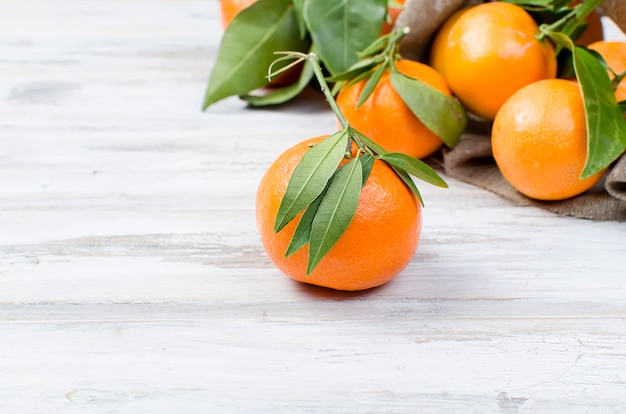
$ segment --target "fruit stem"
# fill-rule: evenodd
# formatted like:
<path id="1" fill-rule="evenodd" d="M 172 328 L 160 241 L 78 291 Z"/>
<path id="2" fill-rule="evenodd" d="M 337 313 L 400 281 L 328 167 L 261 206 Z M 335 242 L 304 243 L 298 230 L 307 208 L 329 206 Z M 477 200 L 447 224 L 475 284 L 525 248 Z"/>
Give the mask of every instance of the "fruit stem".
<path id="1" fill-rule="evenodd" d="M 571 11 L 558 20 L 548 25 L 544 25 L 545 29 L 552 32 L 560 32 L 570 37 L 574 32 L 595 9 L 597 7 L 601 5 L 606 0 L 587 0 L 571 8 Z M 538 40 L 543 40 L 546 35 L 547 34 L 543 31 L 537 35 Z"/>
<path id="2" fill-rule="evenodd" d="M 318 56 L 312 52 L 303 56 L 311 65 L 316 78 L 320 86 L 321 90 L 330 106 L 333 111 L 337 117 L 340 123 L 344 129 L 348 129 L 349 125 L 347 120 L 343 115 L 330 91 L 329 87 L 322 72 Z"/>

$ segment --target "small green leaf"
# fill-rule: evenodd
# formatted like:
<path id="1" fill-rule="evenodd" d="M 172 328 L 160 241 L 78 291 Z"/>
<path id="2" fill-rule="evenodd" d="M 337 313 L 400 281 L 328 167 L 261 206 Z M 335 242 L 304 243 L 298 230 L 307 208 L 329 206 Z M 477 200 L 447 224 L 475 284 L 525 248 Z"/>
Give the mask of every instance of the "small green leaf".
<path id="1" fill-rule="evenodd" d="M 365 84 L 361 92 L 359 99 L 357 103 L 357 108 L 361 106 L 371 95 L 378 84 L 384 73 L 387 69 L 387 64 L 381 64 L 377 68 L 372 75 Z"/>
<path id="2" fill-rule="evenodd" d="M 314 74 L 311 65 L 308 61 L 305 61 L 298 82 L 278 88 L 273 88 L 263 95 L 244 95 L 240 97 L 253 106 L 264 106 L 282 104 L 294 98 L 308 86 Z"/>
<path id="3" fill-rule="evenodd" d="M 309 241 L 311 232 L 312 223 L 321 202 L 326 193 L 326 189 L 306 208 L 297 225 L 289 245 L 285 253 L 285 257 L 289 257 L 310 242 Z"/>
<path id="4" fill-rule="evenodd" d="M 374 163 L 375 158 L 370 154 L 365 154 L 359 158 L 362 168 L 362 185 L 363 187 L 366 183 Z"/>
<path id="5" fill-rule="evenodd" d="M 402 169 L 392 166 L 392 168 L 396 173 L 402 180 L 411 190 L 416 196 L 421 205 L 424 206 L 424 203 L 421 195 L 416 185 L 407 172 Z"/>
<path id="6" fill-rule="evenodd" d="M 597 59 L 583 47 L 576 46 L 573 51 L 574 66 L 584 100 L 587 124 L 588 140 L 587 138 L 588 151 L 586 163 L 581 175 L 581 179 L 589 177 L 603 170 L 622 154 L 626 148 L 626 122 L 621 109 L 615 97 L 611 82 L 605 69 Z"/>
<path id="7" fill-rule="evenodd" d="M 368 137 L 354 128 L 349 129 L 351 136 L 354 136 L 362 142 L 373 151 L 377 154 L 380 155 L 388 153 L 384 148 Z"/>
<path id="8" fill-rule="evenodd" d="M 337 95 L 341 90 L 346 89 L 359 82 L 372 76 L 374 69 L 372 69 L 362 72 L 351 79 L 348 82 L 342 81 L 335 83 L 332 92 L 333 95 Z"/>
<path id="9" fill-rule="evenodd" d="M 403 153 L 391 152 L 379 156 L 378 157 L 392 166 L 400 169 L 424 181 L 437 186 L 447 188 L 448 186 L 446 182 L 429 166 L 420 160 L 409 156 Z"/>
<path id="10" fill-rule="evenodd" d="M 338 171 L 329 184 L 327 192 L 321 202 L 312 224 L 309 246 L 309 258 L 307 268 L 307 275 L 311 273 L 323 258 L 337 242 L 348 227 L 356 212 L 360 195 L 362 180 L 362 167 L 358 157 L 356 157 Z"/>
<path id="11" fill-rule="evenodd" d="M 363 50 L 357 52 L 357 56 L 360 58 L 364 58 L 371 55 L 377 54 L 385 49 L 387 45 L 388 41 L 388 35 L 384 36 L 379 37 Z"/>
<path id="12" fill-rule="evenodd" d="M 353 79 L 362 73 L 369 71 L 384 61 L 384 57 L 380 56 L 375 57 L 367 58 L 360 60 L 345 71 L 336 75 L 327 78 L 327 81 L 332 82 L 344 81 L 348 81 Z"/>
<path id="13" fill-rule="evenodd" d="M 348 135 L 346 130 L 341 130 L 311 148 L 302 158 L 294 170 L 280 205 L 274 228 L 275 232 L 279 232 L 323 191 L 329 180 L 336 170 L 339 163 L 344 156 L 348 141 Z"/>
<path id="14" fill-rule="evenodd" d="M 304 2 L 304 19 L 320 58 L 333 76 L 344 71 L 354 64 L 358 59 L 357 53 L 367 47 L 379 36 L 386 13 L 387 0 L 316 0 Z"/>
<path id="15" fill-rule="evenodd" d="M 244 95 L 268 84 L 267 75 L 268 68 L 275 58 L 274 52 L 280 50 L 304 51 L 308 49 L 309 41 L 300 37 L 294 10 L 290 0 L 259 0 L 239 13 L 226 29 L 219 50 L 215 65 L 211 73 L 204 100 L 203 109 L 207 109 L 210 105 L 229 96 Z"/>
<path id="16" fill-rule="evenodd" d="M 450 97 L 418 80 L 406 76 L 394 69 L 391 74 L 391 82 L 396 91 L 418 119 L 450 148 L 454 147 L 457 143 L 465 129 L 467 122 L 466 112 L 462 105 L 454 98 Z"/>
<path id="17" fill-rule="evenodd" d="M 308 32 L 307 31 L 306 24 L 304 20 L 304 4 L 305 0 L 292 0 L 292 2 L 298 24 L 300 36 L 303 40 L 307 36 Z"/>

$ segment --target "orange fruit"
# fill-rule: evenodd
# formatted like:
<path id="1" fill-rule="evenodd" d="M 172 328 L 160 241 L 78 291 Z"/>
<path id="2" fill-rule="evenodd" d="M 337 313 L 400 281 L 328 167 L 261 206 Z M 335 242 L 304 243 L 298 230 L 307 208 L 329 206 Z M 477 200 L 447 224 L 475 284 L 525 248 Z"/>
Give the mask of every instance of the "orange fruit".
<path id="1" fill-rule="evenodd" d="M 618 75 L 626 71 L 626 42 L 620 41 L 601 41 L 590 44 L 588 48 L 596 51 L 603 57 L 609 67 Z M 621 80 L 615 92 L 618 102 L 621 101 L 626 100 L 626 80 Z M 613 75 L 609 72 L 610 79 L 614 79 Z"/>
<path id="2" fill-rule="evenodd" d="M 392 7 L 391 5 L 387 8 L 389 19 L 384 21 L 381 31 L 380 36 L 385 35 L 389 33 L 393 30 L 395 23 L 403 8 L 401 7 Z M 402 6 L 403 6 L 406 0 L 394 0 Z"/>
<path id="3" fill-rule="evenodd" d="M 458 19 L 466 9 L 461 9 L 452 14 L 441 26 L 438 30 L 430 47 L 429 57 L 428 61 L 430 66 L 445 76 L 445 54 L 448 44 L 449 35 L 452 28 Z"/>
<path id="4" fill-rule="evenodd" d="M 361 106 L 357 108 L 358 100 L 367 81 L 363 80 L 341 91 L 337 97 L 337 104 L 350 125 L 376 142 L 390 152 L 402 152 L 416 158 L 423 158 L 433 153 L 442 146 L 443 141 L 426 127 L 413 113 L 398 94 L 391 83 L 389 70 L 382 77 L 371 95 Z M 404 75 L 417 79 L 449 96 L 451 92 L 443 76 L 432 68 L 422 63 L 408 60 L 398 60 L 395 67 Z"/>
<path id="5" fill-rule="evenodd" d="M 448 36 L 445 54 L 445 76 L 452 91 L 466 107 L 470 111 L 486 120 L 493 120 L 499 108 L 511 95 L 524 86 L 539 80 L 555 77 L 557 66 L 553 46 L 547 41 L 539 41 L 535 37 L 539 32 L 538 26 L 531 16 L 521 7 L 509 3 L 499 2 L 491 2 L 478 5 L 466 10 L 453 25 Z"/>
<path id="6" fill-rule="evenodd" d="M 258 188 L 256 202 L 256 218 L 261 240 L 269 258 L 279 269 L 295 280 L 302 282 L 340 290 L 362 290 L 382 285 L 392 279 L 410 262 L 417 248 L 421 227 L 421 206 L 412 192 L 386 163 L 380 160 L 375 161 L 368 179 L 362 190 L 355 216 L 344 234 L 312 272 L 307 276 L 308 245 L 304 247 L 289 257 L 284 256 L 296 227 L 299 216 L 278 233 L 274 232 L 275 219 L 289 180 L 296 166 L 304 154 L 314 145 L 327 137 L 319 137 L 303 141 L 281 154 L 269 168 L 262 179 Z"/>
<path id="7" fill-rule="evenodd" d="M 587 136 L 584 105 L 579 86 L 576 82 L 562 79 L 549 79 L 536 82 L 519 90 L 501 107 L 494 121 L 492 131 L 492 147 L 493 155 L 499 169 L 506 180 L 521 193 L 532 198 L 542 200 L 562 200 L 581 194 L 593 186 L 601 178 L 603 171 L 583 180 L 579 178 L 586 162 L 587 150 Z"/>

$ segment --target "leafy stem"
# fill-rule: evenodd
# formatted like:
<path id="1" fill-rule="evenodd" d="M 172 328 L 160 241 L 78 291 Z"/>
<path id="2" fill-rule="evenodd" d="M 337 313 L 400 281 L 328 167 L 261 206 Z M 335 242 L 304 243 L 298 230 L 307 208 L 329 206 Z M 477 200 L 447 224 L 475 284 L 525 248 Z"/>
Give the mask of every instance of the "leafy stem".
<path id="1" fill-rule="evenodd" d="M 596 8 L 598 6 L 602 4 L 605 0 L 587 0 L 574 6 L 568 6 L 570 11 L 554 22 L 549 24 L 543 24 L 539 34 L 537 36 L 538 40 L 542 40 L 546 37 L 550 37 L 547 33 L 560 33 L 570 38 L 575 34 L 580 32 L 587 24 L 585 20 Z M 565 45 L 558 43 L 557 44 L 556 54 L 558 55 Z"/>

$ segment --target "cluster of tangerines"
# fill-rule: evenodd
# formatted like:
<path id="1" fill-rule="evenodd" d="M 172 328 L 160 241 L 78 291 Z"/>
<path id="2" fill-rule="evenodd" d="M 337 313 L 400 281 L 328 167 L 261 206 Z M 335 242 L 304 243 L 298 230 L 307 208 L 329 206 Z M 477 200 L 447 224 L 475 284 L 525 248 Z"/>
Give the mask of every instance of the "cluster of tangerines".
<path id="1" fill-rule="evenodd" d="M 555 50 L 557 46 L 541 36 L 537 23 L 526 10 L 510 3 L 496 1 L 485 3 L 456 12 L 441 26 L 432 43 L 428 64 L 399 58 L 392 63 L 396 70 L 460 101 L 470 114 L 492 123 L 491 133 L 493 156 L 503 176 L 513 187 L 526 196 L 543 200 L 561 200 L 581 194 L 593 186 L 602 176 L 604 170 L 584 179 L 580 178 L 587 156 L 587 131 L 584 102 L 576 79 L 557 78 L 558 68 Z M 304 141 L 280 155 L 261 180 L 257 195 L 257 221 L 261 238 L 269 257 L 275 265 L 295 280 L 341 290 L 361 290 L 381 285 L 392 279 L 411 261 L 418 244 L 421 226 L 421 203 L 390 164 L 377 158 L 369 168 L 359 198 L 355 214 L 344 233 L 312 271 L 307 267 L 308 257 L 307 245 L 286 255 L 305 209 L 277 232 L 276 219 L 294 171 L 307 153 L 327 137 L 321 137 Z M 425 158 L 442 147 L 445 143 L 415 115 L 399 95 L 391 81 L 391 70 L 381 73 L 373 89 L 366 79 L 349 83 L 336 94 L 336 106 L 349 125 L 388 151 L 406 154 L 417 159 Z M 626 71 L 626 42 L 603 42 L 599 15 L 592 14 L 588 30 L 576 41 L 601 54 L 608 65 L 611 78 Z M 256 0 L 221 1 L 224 27 L 242 9 Z M 626 99 L 626 81 L 615 88 L 617 102 Z M 361 99 L 364 88 L 370 88 L 366 101 Z M 389 14 L 396 18 L 399 9 L 390 9 Z M 350 160 L 348 150 L 342 166 Z M 383 34 L 392 28 L 388 22 Z"/>

